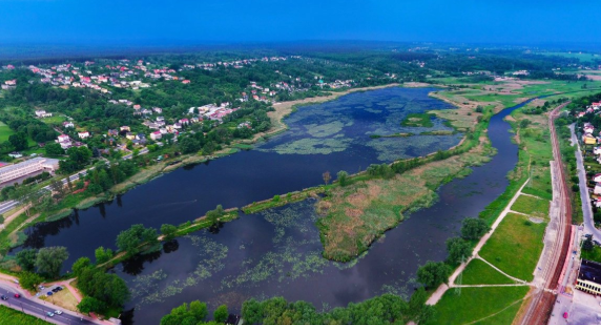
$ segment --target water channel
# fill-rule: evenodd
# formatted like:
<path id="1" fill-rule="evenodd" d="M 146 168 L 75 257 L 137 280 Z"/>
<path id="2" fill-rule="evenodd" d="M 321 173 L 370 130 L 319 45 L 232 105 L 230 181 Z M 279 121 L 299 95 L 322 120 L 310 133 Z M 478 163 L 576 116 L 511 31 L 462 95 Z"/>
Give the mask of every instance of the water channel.
<path id="1" fill-rule="evenodd" d="M 133 297 L 126 307 L 124 324 L 154 324 L 174 307 L 196 299 L 207 302 L 211 308 L 224 303 L 236 312 L 245 299 L 283 296 L 289 300 L 308 300 L 319 308 L 329 308 L 363 300 L 385 292 L 409 295 L 413 288 L 413 278 L 418 266 L 429 260 L 445 259 L 444 241 L 456 234 L 463 218 L 474 217 L 503 192 L 508 184 L 506 175 L 517 163 L 517 146 L 510 141 L 509 124 L 502 119 L 521 104 L 503 111 L 491 118 L 489 136 L 498 153 L 488 164 L 474 168 L 470 175 L 442 186 L 438 192 L 440 200 L 431 207 L 416 212 L 372 246 L 368 254 L 350 264 L 333 263 L 322 258 L 315 214 L 311 200 L 252 215 L 241 214 L 238 220 L 226 224 L 216 233 L 203 230 L 164 245 L 163 251 L 134 259 L 119 265 L 113 270 L 129 283 Z M 219 203 L 227 207 L 240 206 L 275 195 L 319 184 L 324 171 L 346 170 L 352 172 L 364 169 L 371 163 L 389 162 L 396 158 L 413 157 L 448 148 L 458 143 L 462 134 L 438 136 L 418 134 L 425 131 L 449 130 L 441 120 L 435 119 L 431 128 L 403 128 L 399 124 L 407 114 L 452 107 L 427 95 L 432 89 L 390 88 L 344 96 L 332 102 L 304 107 L 286 119 L 291 130 L 247 152 L 242 152 L 205 164 L 180 169 L 133 190 L 111 202 L 74 213 L 71 217 L 55 222 L 40 224 L 27 230 L 29 237 L 24 247 L 66 246 L 71 255 L 65 269 L 80 256 L 93 257 L 94 249 L 101 246 L 114 248 L 114 240 L 118 233 L 136 223 L 157 227 L 164 223 L 178 224 L 201 215 Z M 374 138 L 369 136 L 391 134 L 410 131 L 414 136 L 406 138 Z"/>

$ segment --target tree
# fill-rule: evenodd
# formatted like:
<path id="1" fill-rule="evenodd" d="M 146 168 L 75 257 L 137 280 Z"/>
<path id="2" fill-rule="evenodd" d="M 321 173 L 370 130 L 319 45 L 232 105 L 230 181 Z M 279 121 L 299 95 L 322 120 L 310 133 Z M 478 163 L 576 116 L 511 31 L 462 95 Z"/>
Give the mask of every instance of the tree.
<path id="1" fill-rule="evenodd" d="M 189 313 L 199 320 L 204 320 L 207 316 L 208 314 L 207 307 L 206 303 L 195 300 L 197 301 L 192 301 L 189 305 Z"/>
<path id="2" fill-rule="evenodd" d="M 331 175 L 329 171 L 327 171 L 322 174 L 322 177 L 324 181 L 325 185 L 329 185 L 327 184 L 329 183 L 331 179 Z"/>
<path id="3" fill-rule="evenodd" d="M 106 308 L 106 304 L 99 300 L 93 297 L 85 296 L 77 306 L 78 310 L 83 313 L 89 314 L 91 312 L 101 312 L 105 310 Z"/>
<path id="4" fill-rule="evenodd" d="M 72 147 L 67 150 L 68 158 L 65 160 L 61 160 L 59 163 L 60 170 L 65 173 L 75 172 L 82 169 L 89 164 L 91 159 L 92 153 L 87 147 L 82 146 L 80 147 Z"/>
<path id="5" fill-rule="evenodd" d="M 66 192 L 63 181 L 58 179 L 55 179 L 51 181 L 50 185 L 50 189 L 54 192 L 56 193 L 56 195 L 59 199 L 63 197 L 66 193 Z"/>
<path id="6" fill-rule="evenodd" d="M 489 228 L 485 221 L 479 218 L 467 218 L 462 221 L 461 233 L 461 237 L 467 240 L 477 240 L 487 232 L 491 229 Z"/>
<path id="7" fill-rule="evenodd" d="M 225 323 L 229 315 L 229 313 L 226 305 L 221 305 L 215 310 L 213 316 L 215 321 L 219 323 Z"/>
<path id="8" fill-rule="evenodd" d="M 337 179 L 340 185 L 341 186 L 343 187 L 348 185 L 348 173 L 345 171 L 339 171 L 337 174 Z"/>
<path id="9" fill-rule="evenodd" d="M 170 314 L 166 315 L 161 319 L 160 324 L 163 325 L 181 325 L 188 324 L 193 325 L 202 324 L 207 315 L 207 311 L 206 304 L 202 303 L 198 301 L 193 301 L 189 306 L 185 303 L 171 310 Z"/>
<path id="10" fill-rule="evenodd" d="M 52 247 L 45 247 L 40 249 L 37 254 L 35 265 L 39 273 L 46 274 L 50 277 L 55 278 L 59 276 L 64 261 L 68 259 L 69 255 L 66 248 L 61 246 L 54 246 Z"/>
<path id="11" fill-rule="evenodd" d="M 4 224 L 5 220 L 4 216 L 1 214 L 0 215 L 0 224 Z"/>
<path id="12" fill-rule="evenodd" d="M 35 273 L 29 272 L 23 272 L 19 274 L 19 285 L 25 289 L 32 290 L 36 290 L 39 284 L 41 284 L 44 280 L 41 276 Z"/>
<path id="13" fill-rule="evenodd" d="M 26 134 L 21 132 L 17 132 L 17 133 L 10 136 L 9 137 L 8 141 L 9 140 L 10 144 L 14 147 L 14 149 L 18 151 L 26 149 L 28 147 L 27 140 L 27 136 Z"/>
<path id="14" fill-rule="evenodd" d="M 33 249 L 26 249 L 19 251 L 16 255 L 16 261 L 19 266 L 25 271 L 31 272 L 35 269 L 35 265 L 37 256 L 37 250 Z"/>
<path id="15" fill-rule="evenodd" d="M 531 123 L 531 121 L 527 119 L 524 119 L 520 121 L 520 128 L 524 128 L 528 127 Z"/>
<path id="16" fill-rule="evenodd" d="M 428 261 L 426 264 L 418 268 L 417 275 L 417 280 L 428 288 L 435 288 L 442 283 L 446 283 L 447 280 L 451 272 L 451 268 L 443 262 L 438 262 Z"/>
<path id="17" fill-rule="evenodd" d="M 420 286 L 413 294 L 410 299 L 407 310 L 407 316 L 411 319 L 417 324 L 421 324 L 426 323 L 434 316 L 434 307 L 426 304 L 428 296 L 424 288 Z"/>
<path id="18" fill-rule="evenodd" d="M 186 137 L 180 140 L 179 144 L 181 149 L 184 154 L 194 153 L 199 151 L 201 147 L 199 141 L 192 137 Z"/>
<path id="19" fill-rule="evenodd" d="M 593 243 L 593 239 L 592 235 L 588 237 L 587 238 L 583 244 L 582 249 L 586 251 L 592 251 L 594 247 Z"/>
<path id="20" fill-rule="evenodd" d="M 72 270 L 73 274 L 77 277 L 83 272 L 83 270 L 91 268 L 92 266 L 90 259 L 86 257 L 82 257 L 77 260 L 76 260 L 72 266 Z"/>
<path id="21" fill-rule="evenodd" d="M 126 251 L 129 255 L 135 254 L 139 251 L 140 247 L 143 243 L 151 243 L 156 241 L 158 236 L 157 232 L 155 228 L 146 228 L 141 224 L 137 224 L 132 226 L 127 230 L 121 232 L 117 237 L 116 244 L 120 251 Z"/>
<path id="22" fill-rule="evenodd" d="M 55 156 L 53 157 L 59 156 L 64 154 L 64 151 L 60 145 L 61 144 L 55 143 L 49 143 L 44 146 L 45 152 L 47 156 Z"/>
<path id="23" fill-rule="evenodd" d="M 164 236 L 165 238 L 163 239 L 168 239 L 172 238 L 173 234 L 177 231 L 177 227 L 173 225 L 169 224 L 164 224 L 160 227 L 160 231 Z"/>
<path id="24" fill-rule="evenodd" d="M 208 211 L 206 214 L 206 218 L 210 221 L 211 225 L 215 225 L 219 222 L 219 218 L 220 218 L 224 215 L 224 211 L 222 205 L 217 205 L 216 209 Z"/>
<path id="25" fill-rule="evenodd" d="M 253 324 L 260 323 L 263 319 L 263 311 L 262 304 L 253 298 L 249 300 L 244 301 L 242 308 L 242 318 L 249 324 Z"/>
<path id="26" fill-rule="evenodd" d="M 84 268 L 78 277 L 78 287 L 87 296 L 92 297 L 104 303 L 108 307 L 120 307 L 130 298 L 130 293 L 125 281 L 115 274 L 108 274 L 104 272 L 104 270 L 97 268 Z"/>
<path id="27" fill-rule="evenodd" d="M 469 257 L 472 253 L 472 249 L 469 243 L 461 238 L 457 237 L 453 237 L 455 238 L 450 238 L 446 241 L 447 251 L 449 255 L 448 260 L 450 264 L 456 265 L 460 263 Z"/>

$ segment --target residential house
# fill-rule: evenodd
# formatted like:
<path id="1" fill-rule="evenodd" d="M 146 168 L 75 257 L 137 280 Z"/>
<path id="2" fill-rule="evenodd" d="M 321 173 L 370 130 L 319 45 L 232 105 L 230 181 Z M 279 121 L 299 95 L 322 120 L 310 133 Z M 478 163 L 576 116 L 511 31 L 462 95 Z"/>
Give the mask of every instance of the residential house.
<path id="1" fill-rule="evenodd" d="M 601 197 L 598 197 L 595 201 L 594 203 L 597 208 L 601 208 Z"/>
<path id="2" fill-rule="evenodd" d="M 162 133 L 159 131 L 155 131 L 150 134 L 150 138 L 154 141 L 158 140 L 162 138 Z"/>
<path id="3" fill-rule="evenodd" d="M 66 128 L 73 128 L 75 127 L 74 123 L 73 123 L 70 121 L 66 121 L 64 122 L 63 123 L 63 127 Z"/>
<path id="4" fill-rule="evenodd" d="M 601 173 L 599 174 L 597 174 L 593 176 L 592 180 L 596 183 L 601 183 Z"/>
<path id="5" fill-rule="evenodd" d="M 131 130 L 132 129 L 128 126 L 121 126 L 120 129 L 120 131 L 125 131 L 130 132 Z"/>
<path id="6" fill-rule="evenodd" d="M 593 194 L 601 195 L 601 183 L 596 183 Z"/>
<path id="7" fill-rule="evenodd" d="M 189 119 L 187 118 L 183 118 L 179 120 L 179 122 L 182 126 L 187 125 L 190 123 Z"/>
<path id="8" fill-rule="evenodd" d="M 587 134 L 585 134 L 584 136 L 583 134 L 582 140 L 585 145 L 592 145 L 597 144 L 597 139 L 594 137 Z"/>
<path id="9" fill-rule="evenodd" d="M 118 136 L 119 132 L 115 129 L 109 129 L 108 132 L 108 136 L 115 137 L 113 136 Z"/>
<path id="10" fill-rule="evenodd" d="M 48 113 L 44 110 L 36 110 L 35 113 L 35 115 L 39 118 L 51 117 L 52 115 L 52 113 Z"/>
<path id="11" fill-rule="evenodd" d="M 89 137 L 90 137 L 90 133 L 88 131 L 84 131 L 82 132 L 78 132 L 78 137 L 81 139 L 85 139 Z"/>
<path id="12" fill-rule="evenodd" d="M 126 134 L 126 138 L 129 140 L 134 140 L 136 138 L 135 134 L 134 134 L 131 132 L 127 132 Z"/>
<path id="13" fill-rule="evenodd" d="M 21 153 L 17 152 L 12 152 L 7 155 L 9 156 L 16 159 L 23 157 L 23 155 Z"/>

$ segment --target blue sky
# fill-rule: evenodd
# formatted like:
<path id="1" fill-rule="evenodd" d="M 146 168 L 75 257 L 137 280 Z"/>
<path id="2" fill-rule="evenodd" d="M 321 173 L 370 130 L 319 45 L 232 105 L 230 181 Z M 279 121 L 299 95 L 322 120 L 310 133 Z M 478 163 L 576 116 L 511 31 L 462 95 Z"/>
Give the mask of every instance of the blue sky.
<path id="1" fill-rule="evenodd" d="M 0 0 L 0 45 L 14 42 L 88 44 L 95 43 L 160 42 L 221 42 L 225 43 L 294 41 L 301 40 L 353 40 L 504 43 L 520 44 L 572 42 L 576 43 L 601 42 L 601 35 L 595 18 L 601 10 L 601 1 L 565 0 L 503 0 L 415 0 L 411 1 L 397 0 L 331 0 L 248 0 L 242 1 L 220 0 L 172 0 L 166 1 L 114 0 Z"/>

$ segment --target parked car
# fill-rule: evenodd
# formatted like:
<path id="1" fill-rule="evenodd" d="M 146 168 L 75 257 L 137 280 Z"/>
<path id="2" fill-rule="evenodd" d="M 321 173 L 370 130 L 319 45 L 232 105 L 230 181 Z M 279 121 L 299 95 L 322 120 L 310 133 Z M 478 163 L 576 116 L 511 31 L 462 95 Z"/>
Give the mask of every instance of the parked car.
<path id="1" fill-rule="evenodd" d="M 56 288 L 59 290 L 57 291 L 62 291 L 63 289 L 64 288 L 60 286 Z"/>
<path id="2" fill-rule="evenodd" d="M 14 295 L 15 298 L 20 298 L 20 294 L 16 293 Z"/>
<path id="3" fill-rule="evenodd" d="M 52 292 L 56 293 L 57 292 L 61 289 L 57 288 L 54 288 L 53 290 L 52 288 Z"/>
<path id="4" fill-rule="evenodd" d="M 569 318 L 568 317 L 568 313 L 566 312 L 564 312 L 563 317 L 565 319 Z"/>
<path id="5" fill-rule="evenodd" d="M 52 291 L 48 291 L 47 294 L 47 296 L 52 296 L 53 294 L 53 292 Z"/>
<path id="6" fill-rule="evenodd" d="M 53 317 L 55 314 L 51 312 L 47 312 L 46 315 L 50 317 Z"/>
<path id="7" fill-rule="evenodd" d="M 63 311 L 57 310 L 53 312 L 56 313 L 54 314 L 60 315 L 64 312 L 61 312 Z"/>
<path id="8" fill-rule="evenodd" d="M 3 294 L 0 298 L 0 299 L 5 300 L 9 300 L 7 299 L 9 298 L 4 295 Z"/>

